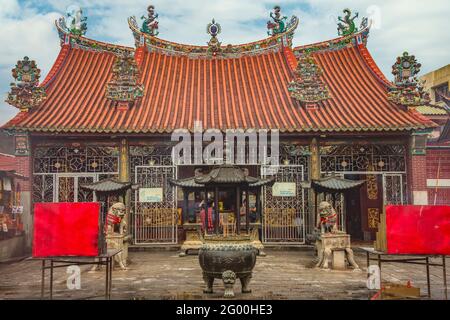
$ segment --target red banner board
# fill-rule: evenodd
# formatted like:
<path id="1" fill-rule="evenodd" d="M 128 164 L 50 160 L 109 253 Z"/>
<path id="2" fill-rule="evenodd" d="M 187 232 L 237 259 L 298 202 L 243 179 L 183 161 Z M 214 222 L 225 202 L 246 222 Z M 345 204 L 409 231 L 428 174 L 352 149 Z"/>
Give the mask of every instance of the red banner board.
<path id="1" fill-rule="evenodd" d="M 450 255 L 450 206 L 386 206 L 386 232 L 388 253 L 393 254 Z"/>
<path id="2" fill-rule="evenodd" d="M 33 257 L 75 256 L 99 256 L 99 228 L 100 203 L 36 203 L 34 209 L 34 226 L 33 249 Z"/>

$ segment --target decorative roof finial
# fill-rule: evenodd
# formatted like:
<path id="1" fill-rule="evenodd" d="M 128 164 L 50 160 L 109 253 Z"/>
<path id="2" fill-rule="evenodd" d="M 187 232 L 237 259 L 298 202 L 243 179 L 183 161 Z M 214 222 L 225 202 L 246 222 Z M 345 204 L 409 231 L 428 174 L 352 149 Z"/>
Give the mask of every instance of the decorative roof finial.
<path id="1" fill-rule="evenodd" d="M 429 94 L 425 92 L 423 86 L 424 82 L 419 81 L 416 75 L 420 72 L 421 64 L 418 63 L 414 55 L 409 55 L 408 52 L 404 52 L 402 56 L 398 57 L 395 63 L 392 67 L 392 73 L 394 76 L 394 81 L 395 87 L 390 89 L 388 96 L 388 99 L 394 103 L 409 106 L 417 106 L 429 103 L 430 101 Z"/>
<path id="2" fill-rule="evenodd" d="M 212 22 L 207 25 L 207 33 L 211 35 L 211 39 L 208 43 L 209 51 L 214 56 L 215 56 L 222 50 L 221 47 L 221 43 L 217 38 L 217 37 L 221 32 L 221 25 L 218 23 L 216 23 L 215 19 L 212 19 Z"/>
<path id="3" fill-rule="evenodd" d="M 289 85 L 288 89 L 291 93 L 291 97 L 303 103 L 310 104 L 318 103 L 319 101 L 327 99 L 330 97 L 327 85 L 322 80 L 320 76 L 323 72 L 315 62 L 314 58 L 309 54 L 305 54 L 299 58 L 297 67 L 294 72 L 295 78 Z"/>
<path id="4" fill-rule="evenodd" d="M 113 101 L 120 106 L 126 105 L 125 107 L 131 106 L 144 95 L 144 86 L 138 82 L 139 69 L 131 52 L 126 51 L 122 54 L 117 56 L 114 63 L 112 71 L 113 75 L 111 81 L 106 86 L 106 92 L 105 94 L 106 98 Z"/>
<path id="5" fill-rule="evenodd" d="M 85 36 L 87 29 L 87 17 L 83 17 L 83 11 L 79 6 L 73 5 L 67 8 L 65 17 L 60 18 L 59 22 L 61 27 L 67 32 L 74 35 L 79 36 Z"/>
<path id="6" fill-rule="evenodd" d="M 40 69 L 38 69 L 35 60 L 30 61 L 26 55 L 23 60 L 19 60 L 12 72 L 13 78 L 15 79 L 15 83 L 11 83 L 11 90 L 7 98 L 6 102 L 18 108 L 22 111 L 26 112 L 35 107 L 39 106 L 46 98 L 45 88 L 38 87 L 40 75 Z"/>
<path id="7" fill-rule="evenodd" d="M 347 36 L 352 34 L 359 31 L 358 30 L 354 21 L 358 16 L 359 18 L 359 14 L 357 11 L 355 14 L 351 19 L 351 15 L 352 13 L 350 9 L 347 8 L 343 10 L 344 16 L 344 17 L 338 16 L 338 20 L 343 23 L 338 23 L 338 28 L 337 28 L 339 37 L 340 36 Z M 367 23 L 366 19 L 363 19 L 363 23 L 365 22 Z"/>
<path id="8" fill-rule="evenodd" d="M 278 34 L 283 33 L 287 31 L 287 25 L 286 23 L 287 17 L 281 15 L 281 7 L 279 6 L 275 6 L 273 10 L 274 11 L 270 13 L 270 17 L 271 17 L 273 21 L 268 21 L 267 24 L 268 31 L 268 35 L 271 36 Z"/>
<path id="9" fill-rule="evenodd" d="M 148 15 L 148 17 L 143 16 L 140 18 L 144 21 L 142 25 L 141 32 L 145 33 L 151 36 L 157 36 L 159 33 L 158 28 L 159 30 L 159 23 L 157 20 L 159 16 L 159 14 L 155 12 L 155 6 L 153 5 L 149 5 L 147 9 Z"/>

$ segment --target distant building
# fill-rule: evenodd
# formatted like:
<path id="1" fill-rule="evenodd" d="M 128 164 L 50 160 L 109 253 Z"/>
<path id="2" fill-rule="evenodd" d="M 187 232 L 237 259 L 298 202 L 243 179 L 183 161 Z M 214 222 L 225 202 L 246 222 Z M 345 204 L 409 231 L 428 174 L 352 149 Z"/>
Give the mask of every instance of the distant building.
<path id="1" fill-rule="evenodd" d="M 426 74 L 421 77 L 420 79 L 426 81 L 424 89 L 429 91 L 433 103 L 442 106 L 449 108 L 450 106 L 450 64 L 443 67 Z"/>
<path id="2" fill-rule="evenodd" d="M 450 96 L 449 92 L 450 78 L 450 64 L 422 76 L 421 79 L 425 81 L 425 89 L 430 93 L 431 101 L 431 105 L 417 108 L 418 111 L 440 126 L 434 129 L 428 140 L 426 151 L 426 181 L 428 193 L 428 204 L 433 205 L 450 205 L 450 107 Z"/>

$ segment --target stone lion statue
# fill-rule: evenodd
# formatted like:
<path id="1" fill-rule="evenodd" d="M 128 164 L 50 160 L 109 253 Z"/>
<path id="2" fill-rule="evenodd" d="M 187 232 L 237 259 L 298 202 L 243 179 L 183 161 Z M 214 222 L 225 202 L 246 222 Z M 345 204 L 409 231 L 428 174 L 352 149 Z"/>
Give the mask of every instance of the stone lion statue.
<path id="1" fill-rule="evenodd" d="M 107 228 L 106 241 L 108 249 L 122 249 L 122 251 L 114 257 L 115 261 L 119 266 L 121 270 L 127 270 L 127 260 L 126 258 L 127 254 L 123 251 L 127 249 L 124 246 L 124 242 L 128 241 L 127 231 L 126 212 L 126 206 L 122 203 L 119 202 L 112 205 L 108 211 L 107 220 Z"/>
<path id="2" fill-rule="evenodd" d="M 115 226 L 119 226 L 118 230 L 118 234 L 122 235 L 127 233 L 127 226 L 126 219 L 124 219 L 126 214 L 126 208 L 124 204 L 119 202 L 120 203 L 116 203 L 111 206 L 108 212 L 107 221 L 107 235 L 110 234 L 115 233 Z"/>
<path id="3" fill-rule="evenodd" d="M 119 202 L 114 204 L 109 208 L 106 219 L 106 224 L 104 229 L 106 240 L 107 249 L 121 249 L 122 251 L 115 256 L 114 260 L 119 266 L 121 270 L 127 270 L 127 247 L 126 243 L 128 242 L 129 236 L 127 235 L 126 206 L 122 203 Z M 101 269 L 99 265 L 97 265 L 92 268 L 92 271 L 97 271 Z"/>
<path id="4" fill-rule="evenodd" d="M 335 210 L 331 205 L 331 204 L 325 201 L 324 201 L 319 204 L 319 206 L 317 224 L 317 226 L 322 234 L 325 233 L 336 233 L 338 232 L 337 225 L 337 214 Z"/>

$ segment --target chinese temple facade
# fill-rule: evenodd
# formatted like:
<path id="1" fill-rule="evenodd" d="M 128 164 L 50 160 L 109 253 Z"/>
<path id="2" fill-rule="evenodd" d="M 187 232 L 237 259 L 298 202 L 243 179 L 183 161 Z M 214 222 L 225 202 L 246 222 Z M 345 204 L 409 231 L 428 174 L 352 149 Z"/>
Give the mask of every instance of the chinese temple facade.
<path id="1" fill-rule="evenodd" d="M 304 244 L 315 226 L 313 191 L 302 186 L 312 180 L 333 175 L 351 180 L 367 181 L 344 199 L 328 193 L 340 213 L 340 224 L 354 239 L 373 240 L 384 204 L 422 204 L 426 199 L 427 189 L 417 172 L 424 169 L 426 138 L 436 124 L 415 109 L 427 99 L 413 78 L 421 66 L 407 53 L 397 59 L 393 72 L 396 80 L 392 83 L 380 71 L 367 48 L 370 25 L 365 18 L 359 28 L 347 15 L 339 27 L 339 37 L 328 41 L 294 47 L 292 41 L 299 22 L 297 17 L 282 17 L 279 8 L 275 9 L 268 24 L 269 37 L 259 41 L 237 45 L 225 45 L 220 42 L 221 25 L 214 20 L 207 26 L 211 39 L 206 47 L 168 42 L 158 37 L 157 15 L 152 6 L 141 28 L 133 17 L 128 20 L 136 47 L 125 47 L 97 41 L 85 37 L 86 22 L 71 24 L 63 18 L 56 23 L 61 43 L 61 50 L 52 68 L 42 82 L 35 62 L 27 58 L 19 62 L 12 74 L 16 81 L 7 101 L 21 110 L 3 129 L 15 135 L 17 156 L 30 157 L 32 202 L 83 202 L 96 201 L 94 194 L 80 186 L 110 178 L 133 183 L 146 190 L 145 196 L 154 200 L 142 203 L 139 190 L 129 192 L 130 224 L 134 245 L 177 244 L 183 241 L 183 197 L 182 190 L 170 184 L 168 180 L 192 177 L 199 171 L 209 172 L 213 165 L 190 162 L 174 163 L 172 133 L 180 128 L 193 133 L 200 122 L 203 128 L 225 132 L 230 129 L 255 130 L 279 130 L 279 169 L 274 178 L 280 188 L 286 188 L 284 196 L 275 193 L 273 187 L 265 186 L 257 206 L 248 194 L 250 205 L 261 209 L 261 238 L 265 244 Z M 239 163 L 251 176 L 263 178 L 265 165 L 258 160 Z M 227 195 L 224 191 L 221 207 L 227 207 Z M 200 195 L 188 196 L 193 203 Z"/>

